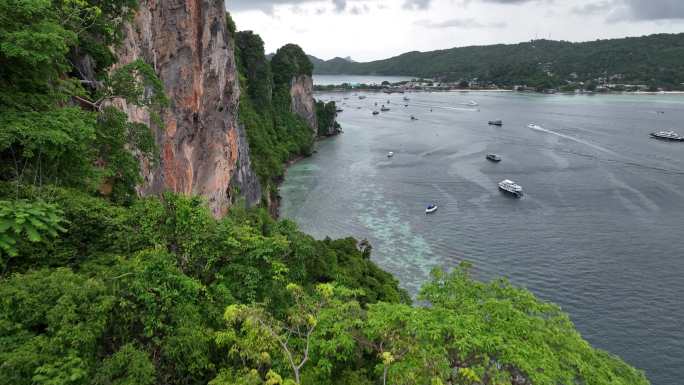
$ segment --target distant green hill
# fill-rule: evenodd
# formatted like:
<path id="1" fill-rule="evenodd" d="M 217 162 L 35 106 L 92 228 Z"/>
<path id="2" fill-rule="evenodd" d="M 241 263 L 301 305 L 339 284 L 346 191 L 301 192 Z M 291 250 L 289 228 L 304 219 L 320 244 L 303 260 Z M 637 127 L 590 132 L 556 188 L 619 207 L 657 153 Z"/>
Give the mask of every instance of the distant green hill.
<path id="1" fill-rule="evenodd" d="M 426 52 L 413 51 L 387 59 L 363 63 L 356 63 L 337 58 L 327 61 L 313 61 L 315 74 L 399 75 L 432 78 L 450 81 L 469 80 L 476 78 L 482 82 L 504 85 L 526 84 L 555 87 L 566 84 L 566 80 L 581 81 L 604 78 L 616 83 L 642 84 L 667 88 L 681 88 L 684 81 L 684 33 L 678 34 L 664 34 L 576 43 L 561 41 L 537 40 L 516 44 L 465 47 Z"/>

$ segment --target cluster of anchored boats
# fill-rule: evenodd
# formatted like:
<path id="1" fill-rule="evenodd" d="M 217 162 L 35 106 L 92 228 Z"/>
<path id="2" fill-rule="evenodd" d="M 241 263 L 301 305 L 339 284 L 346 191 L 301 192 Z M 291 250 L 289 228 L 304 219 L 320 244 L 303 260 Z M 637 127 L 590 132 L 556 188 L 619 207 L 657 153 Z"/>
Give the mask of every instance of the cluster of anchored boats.
<path id="1" fill-rule="evenodd" d="M 523 197 L 523 188 L 515 182 L 509 179 L 504 179 L 498 183 L 498 189 L 517 198 Z M 673 131 L 661 131 L 651 133 L 650 136 L 657 139 L 671 141 L 679 141 L 684 142 L 684 137 Z M 485 156 L 487 160 L 498 163 L 502 160 L 501 156 L 492 153 Z M 438 208 L 437 204 L 432 203 L 427 206 L 425 210 L 426 214 L 435 213 Z M 503 120 L 490 120 L 487 124 L 494 126 L 503 126 Z M 374 109 L 373 115 L 378 115 L 380 111 L 385 112 L 391 110 L 383 103 L 379 111 Z M 541 131 L 547 131 L 542 127 L 533 123 L 528 125 L 529 128 Z M 474 101 L 459 104 L 470 107 L 475 107 L 479 105 Z M 394 157 L 395 153 L 391 151 L 386 154 L 388 158 Z M 411 120 L 417 120 L 416 116 L 410 115 Z M 404 102 L 411 100 L 407 97 L 403 97 Z M 358 99 L 365 99 L 365 96 L 360 95 Z M 388 99 L 386 105 L 392 103 Z M 376 101 L 375 106 L 379 105 Z"/>

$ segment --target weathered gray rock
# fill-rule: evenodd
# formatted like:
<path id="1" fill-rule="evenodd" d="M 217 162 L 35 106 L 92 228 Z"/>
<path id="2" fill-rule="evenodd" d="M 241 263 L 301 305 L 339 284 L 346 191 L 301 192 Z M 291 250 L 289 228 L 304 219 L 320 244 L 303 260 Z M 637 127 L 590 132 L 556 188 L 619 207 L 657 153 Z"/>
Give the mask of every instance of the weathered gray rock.
<path id="1" fill-rule="evenodd" d="M 215 216 L 224 215 L 235 199 L 244 196 L 250 205 L 258 202 L 261 195 L 258 180 L 251 167 L 249 149 L 243 128 L 238 125 L 237 117 L 239 92 L 233 40 L 226 28 L 224 2 L 212 0 L 142 0 L 134 21 L 126 27 L 124 43 L 118 52 L 120 66 L 141 58 L 154 67 L 172 104 L 160 114 L 165 127 L 156 127 L 156 136 L 161 155 L 159 164 L 153 167 L 143 160 L 144 183 L 138 189 L 142 195 L 156 194 L 168 190 L 185 194 L 198 194 L 206 197 Z M 131 120 L 151 124 L 148 111 L 118 101 Z"/>
<path id="2" fill-rule="evenodd" d="M 315 102 L 313 96 L 313 81 L 311 76 L 305 75 L 300 75 L 292 78 L 290 90 L 291 100 L 291 106 L 292 112 L 304 119 L 312 130 L 312 135 L 316 136 L 318 132 L 318 126 L 316 114 Z"/>

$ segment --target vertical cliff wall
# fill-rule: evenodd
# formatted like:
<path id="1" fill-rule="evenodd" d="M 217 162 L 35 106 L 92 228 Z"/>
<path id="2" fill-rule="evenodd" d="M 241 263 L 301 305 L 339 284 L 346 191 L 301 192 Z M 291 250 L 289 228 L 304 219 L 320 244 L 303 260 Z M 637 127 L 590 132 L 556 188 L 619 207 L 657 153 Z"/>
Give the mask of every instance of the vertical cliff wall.
<path id="1" fill-rule="evenodd" d="M 292 112 L 304 119 L 312 130 L 312 135 L 317 135 L 318 131 L 318 126 L 315 103 L 313 96 L 313 81 L 311 75 L 299 75 L 293 77 L 290 84 L 291 107 Z"/>
<path id="2" fill-rule="evenodd" d="M 159 163 L 155 165 L 143 164 L 144 184 L 138 189 L 142 195 L 154 194 L 168 190 L 185 194 L 198 194 L 207 197 L 214 216 L 224 215 L 237 195 L 245 197 L 249 205 L 258 202 L 261 196 L 258 180 L 251 168 L 249 150 L 244 131 L 237 123 L 239 92 L 234 54 L 234 42 L 226 27 L 224 2 L 213 0 L 142 0 L 134 21 L 126 27 L 124 43 L 118 51 L 120 65 L 142 58 L 153 67 L 163 82 L 171 104 L 162 114 L 163 128 L 157 128 L 156 138 L 161 154 Z M 147 111 L 119 102 L 132 120 L 151 123 Z"/>
<path id="3" fill-rule="evenodd" d="M 288 102 L 290 111 L 304 119 L 311 130 L 312 137 L 316 137 L 318 126 L 316 116 L 315 102 L 313 98 L 313 85 L 312 74 L 313 66 L 301 47 L 294 44 L 287 44 L 277 50 L 271 61 L 271 66 L 273 77 L 274 89 L 274 93 L 277 99 L 286 93 L 290 96 Z"/>

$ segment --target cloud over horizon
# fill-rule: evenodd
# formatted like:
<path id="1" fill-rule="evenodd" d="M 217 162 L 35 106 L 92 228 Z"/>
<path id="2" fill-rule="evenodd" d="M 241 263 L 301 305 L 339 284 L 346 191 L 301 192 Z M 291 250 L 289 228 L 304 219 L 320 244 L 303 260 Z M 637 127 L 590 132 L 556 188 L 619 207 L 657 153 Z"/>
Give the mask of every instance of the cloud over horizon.
<path id="1" fill-rule="evenodd" d="M 548 0 L 226 0 L 226 7 L 233 14 L 239 29 L 250 29 L 262 35 L 268 51 L 273 51 L 283 44 L 291 42 L 298 43 L 308 52 L 318 57 L 352 56 L 356 60 L 364 61 L 383 58 L 414 50 L 422 51 L 449 48 L 456 46 L 513 43 L 538 38 L 575 41 L 581 41 L 658 33 L 684 32 L 684 0 L 576 0 L 570 1 Z"/>

